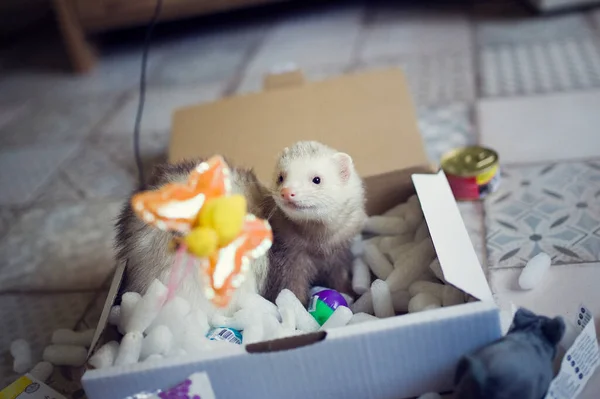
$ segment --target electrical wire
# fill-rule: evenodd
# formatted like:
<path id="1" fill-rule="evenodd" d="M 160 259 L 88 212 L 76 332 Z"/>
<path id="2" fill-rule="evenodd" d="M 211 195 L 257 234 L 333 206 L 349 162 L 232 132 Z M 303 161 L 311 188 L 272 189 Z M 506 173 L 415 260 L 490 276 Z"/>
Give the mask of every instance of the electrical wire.
<path id="1" fill-rule="evenodd" d="M 156 0 L 156 3 L 153 15 L 146 30 L 145 40 L 143 46 L 142 55 L 141 70 L 139 86 L 139 98 L 138 107 L 136 115 L 133 136 L 134 155 L 138 174 L 138 184 L 139 190 L 143 190 L 145 187 L 145 177 L 140 152 L 140 131 L 145 102 L 146 92 L 146 72 L 152 34 L 160 16 L 162 10 L 163 0 Z"/>

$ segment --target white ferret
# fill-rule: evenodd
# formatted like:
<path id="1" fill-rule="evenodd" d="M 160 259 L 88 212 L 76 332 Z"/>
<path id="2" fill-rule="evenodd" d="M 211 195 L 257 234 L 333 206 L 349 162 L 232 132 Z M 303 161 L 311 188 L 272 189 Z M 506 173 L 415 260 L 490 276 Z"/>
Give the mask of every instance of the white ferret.
<path id="1" fill-rule="evenodd" d="M 350 273 L 352 260 L 350 245 L 354 236 L 360 233 L 366 217 L 364 208 L 365 200 L 363 184 L 354 167 L 351 157 L 316 142 L 308 141 L 297 143 L 283 151 L 276 165 L 272 190 L 262 186 L 251 170 L 232 168 L 232 187 L 234 192 L 245 195 L 249 211 L 259 217 L 268 219 L 273 229 L 274 243 L 267 255 L 254 261 L 247 280 L 239 289 L 237 295 L 246 291 L 257 292 L 273 302 L 282 289 L 288 288 L 306 305 L 311 285 L 323 285 L 351 295 Z M 127 263 L 123 290 L 143 293 L 155 277 L 167 284 L 174 256 L 167 248 L 173 235 L 148 225 L 135 217 L 127 201 L 117 223 L 117 237 L 118 259 Z M 149 185 L 156 188 L 169 182 L 184 181 L 198 162 L 185 162 L 175 165 L 158 167 Z M 194 273 L 194 278 L 186 279 L 177 293 L 195 305 L 205 307 L 207 302 L 202 292 L 198 273 Z"/>

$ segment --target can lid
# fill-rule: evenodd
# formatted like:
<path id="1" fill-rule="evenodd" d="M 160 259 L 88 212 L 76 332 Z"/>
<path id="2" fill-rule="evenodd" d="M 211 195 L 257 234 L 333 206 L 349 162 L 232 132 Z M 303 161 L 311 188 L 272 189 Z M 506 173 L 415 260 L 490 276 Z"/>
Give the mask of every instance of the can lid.
<path id="1" fill-rule="evenodd" d="M 463 177 L 472 177 L 484 172 L 497 165 L 499 158 L 497 153 L 493 150 L 479 146 L 471 146 L 454 149 L 443 156 L 441 162 L 442 169 L 448 174 Z"/>

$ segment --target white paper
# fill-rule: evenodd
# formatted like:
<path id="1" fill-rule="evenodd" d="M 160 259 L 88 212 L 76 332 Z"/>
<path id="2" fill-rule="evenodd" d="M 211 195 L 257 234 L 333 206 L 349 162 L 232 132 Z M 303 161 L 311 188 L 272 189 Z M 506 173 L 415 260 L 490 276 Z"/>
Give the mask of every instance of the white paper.
<path id="1" fill-rule="evenodd" d="M 576 324 L 582 330 L 573 344 L 566 353 L 561 363 L 561 367 L 559 372 L 552 382 L 544 399 L 575 399 L 583 389 L 590 378 L 600 363 L 600 353 L 592 314 L 587 307 L 581 305 L 578 310 Z"/>

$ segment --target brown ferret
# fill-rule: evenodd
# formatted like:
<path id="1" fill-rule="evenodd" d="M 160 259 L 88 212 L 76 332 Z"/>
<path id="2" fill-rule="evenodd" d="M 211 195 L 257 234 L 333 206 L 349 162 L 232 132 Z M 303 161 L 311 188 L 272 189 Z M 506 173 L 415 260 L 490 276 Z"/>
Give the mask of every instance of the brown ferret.
<path id="1" fill-rule="evenodd" d="M 247 197 L 248 211 L 259 217 L 268 219 L 273 229 L 274 243 L 267 255 L 254 261 L 251 266 L 251 273 L 236 294 L 246 291 L 257 292 L 273 302 L 282 289 L 289 288 L 306 306 L 310 287 L 317 284 L 351 294 L 350 274 L 352 259 L 350 248 L 353 237 L 359 234 L 366 219 L 364 189 L 350 156 L 316 142 L 299 142 L 283 151 L 276 165 L 273 186 L 270 190 L 262 185 L 251 170 L 232 167 L 232 191 Z M 148 225 L 135 217 L 128 200 L 118 220 L 116 242 L 118 260 L 127 262 L 123 290 L 143 293 L 155 278 L 167 284 L 174 256 L 169 250 L 169 243 L 173 235 Z M 152 189 L 170 182 L 183 182 L 198 162 L 191 161 L 173 165 L 165 165 L 157 168 L 150 182 Z M 206 307 L 207 301 L 201 289 L 199 273 L 194 273 L 194 278 L 185 279 L 177 294 L 199 306 Z"/>

